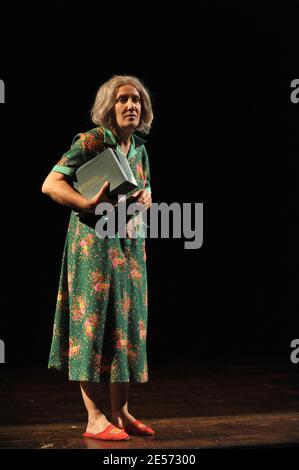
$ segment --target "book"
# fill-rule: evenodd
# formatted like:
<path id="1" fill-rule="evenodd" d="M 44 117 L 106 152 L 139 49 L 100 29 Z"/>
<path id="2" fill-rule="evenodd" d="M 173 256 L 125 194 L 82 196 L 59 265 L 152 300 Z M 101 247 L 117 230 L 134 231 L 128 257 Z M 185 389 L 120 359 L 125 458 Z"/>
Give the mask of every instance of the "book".
<path id="1" fill-rule="evenodd" d="M 75 173 L 75 179 L 72 186 L 85 197 L 90 199 L 96 195 L 105 181 L 110 181 L 110 187 L 107 196 L 112 199 L 117 197 L 118 194 L 125 195 L 132 190 L 138 188 L 137 183 L 126 157 L 120 152 L 115 151 L 109 147 L 90 160 L 79 167 Z"/>

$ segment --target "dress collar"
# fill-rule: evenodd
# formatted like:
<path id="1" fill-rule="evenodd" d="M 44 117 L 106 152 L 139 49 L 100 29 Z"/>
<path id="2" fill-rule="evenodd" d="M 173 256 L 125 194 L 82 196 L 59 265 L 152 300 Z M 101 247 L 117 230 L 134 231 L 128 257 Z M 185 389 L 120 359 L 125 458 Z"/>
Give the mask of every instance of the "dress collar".
<path id="1" fill-rule="evenodd" d="M 103 126 L 104 143 L 115 146 L 118 146 L 115 135 L 113 134 L 111 130 Z M 135 148 L 146 143 L 146 140 L 145 140 L 133 133 L 131 137 L 131 147 Z"/>

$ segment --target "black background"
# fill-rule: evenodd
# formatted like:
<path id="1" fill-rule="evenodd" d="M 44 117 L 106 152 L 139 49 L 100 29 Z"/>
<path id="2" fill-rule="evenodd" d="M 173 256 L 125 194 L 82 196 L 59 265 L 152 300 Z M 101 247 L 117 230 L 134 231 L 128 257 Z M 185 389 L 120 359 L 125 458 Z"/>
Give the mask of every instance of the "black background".
<path id="1" fill-rule="evenodd" d="M 289 363 L 290 341 L 298 336 L 298 122 L 299 105 L 290 102 L 290 82 L 299 76 L 296 43 L 298 10 L 268 11 L 246 8 L 200 8 L 197 13 L 190 8 L 174 7 L 164 13 L 153 7 L 142 13 L 139 6 L 105 7 L 90 3 L 72 7 L 54 2 L 51 7 L 25 9 L 3 14 L 8 29 L 1 32 L 2 53 L 0 77 L 6 84 L 6 103 L 0 107 L 2 206 L 2 304 L 0 337 L 6 344 L 6 365 L 46 366 L 49 352 L 62 252 L 70 211 L 47 198 L 40 191 L 43 180 L 59 158 L 69 147 L 74 135 L 94 127 L 88 117 L 98 86 L 115 74 L 132 74 L 142 79 L 152 93 L 155 119 L 146 144 L 150 158 L 153 198 L 154 202 L 204 202 L 204 244 L 199 250 L 185 250 L 183 240 L 165 239 L 147 240 L 149 295 L 148 351 L 150 361 L 159 362 L 220 360 L 261 359 L 268 357 Z"/>

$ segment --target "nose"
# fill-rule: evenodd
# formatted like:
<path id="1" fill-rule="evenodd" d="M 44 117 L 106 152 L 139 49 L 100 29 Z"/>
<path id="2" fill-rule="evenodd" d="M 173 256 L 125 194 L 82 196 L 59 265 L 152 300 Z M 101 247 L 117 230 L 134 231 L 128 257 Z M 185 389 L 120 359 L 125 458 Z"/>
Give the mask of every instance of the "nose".
<path id="1" fill-rule="evenodd" d="M 133 101 L 132 98 L 129 98 L 127 103 L 129 111 L 130 110 L 136 109 L 135 108 L 135 106 Z"/>

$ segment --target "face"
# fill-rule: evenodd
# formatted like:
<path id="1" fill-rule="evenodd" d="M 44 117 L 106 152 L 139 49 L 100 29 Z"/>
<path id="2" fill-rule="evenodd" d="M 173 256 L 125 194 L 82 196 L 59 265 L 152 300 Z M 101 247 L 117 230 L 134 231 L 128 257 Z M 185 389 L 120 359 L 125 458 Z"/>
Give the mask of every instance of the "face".
<path id="1" fill-rule="evenodd" d="M 117 125 L 120 129 L 124 129 L 133 131 L 139 125 L 141 113 L 141 102 L 140 95 L 138 91 L 133 85 L 128 84 L 120 87 L 117 92 L 115 108 L 115 117 Z"/>

